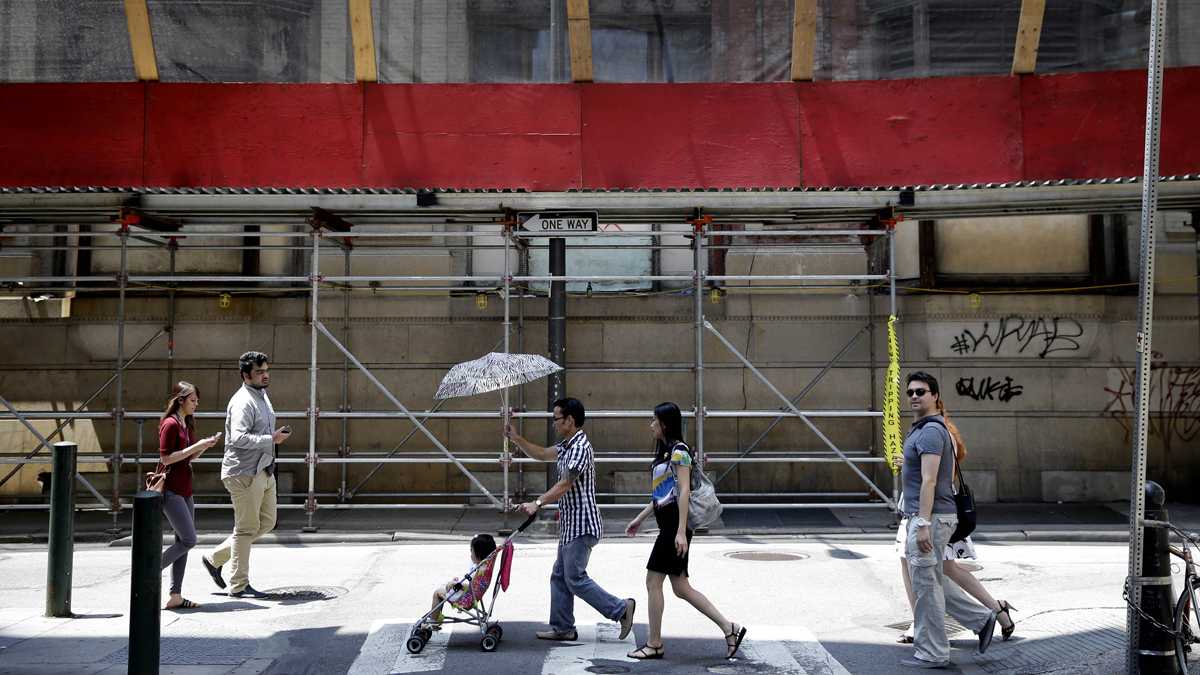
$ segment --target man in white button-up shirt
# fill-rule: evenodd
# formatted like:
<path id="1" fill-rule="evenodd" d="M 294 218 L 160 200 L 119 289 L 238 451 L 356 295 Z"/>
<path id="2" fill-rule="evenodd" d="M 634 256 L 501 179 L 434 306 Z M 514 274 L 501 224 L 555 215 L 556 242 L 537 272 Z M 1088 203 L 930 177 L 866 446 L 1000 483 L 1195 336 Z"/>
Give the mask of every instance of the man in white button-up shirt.
<path id="1" fill-rule="evenodd" d="M 228 594 L 233 597 L 266 597 L 249 584 L 249 562 L 251 545 L 256 540 L 273 529 L 276 523 L 277 497 L 275 473 L 275 445 L 283 442 L 290 436 L 290 427 L 275 428 L 275 413 L 267 393 L 270 379 L 268 355 L 251 350 L 240 357 L 239 366 L 243 383 L 230 400 L 227 408 L 224 456 L 221 471 L 221 479 L 231 496 L 234 509 L 234 526 L 232 534 L 202 561 L 216 584 L 221 588 L 227 587 L 221 575 L 221 566 L 232 560 Z"/>

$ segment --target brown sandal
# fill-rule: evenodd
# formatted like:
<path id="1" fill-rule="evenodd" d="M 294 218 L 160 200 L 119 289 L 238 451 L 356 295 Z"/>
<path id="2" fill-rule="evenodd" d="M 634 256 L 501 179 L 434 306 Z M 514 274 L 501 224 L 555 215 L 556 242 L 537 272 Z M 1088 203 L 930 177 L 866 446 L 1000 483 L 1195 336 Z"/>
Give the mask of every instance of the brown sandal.
<path id="1" fill-rule="evenodd" d="M 656 647 L 646 644 L 641 646 L 636 650 L 627 654 L 627 657 L 640 660 L 663 659 L 665 651 L 662 645 Z"/>

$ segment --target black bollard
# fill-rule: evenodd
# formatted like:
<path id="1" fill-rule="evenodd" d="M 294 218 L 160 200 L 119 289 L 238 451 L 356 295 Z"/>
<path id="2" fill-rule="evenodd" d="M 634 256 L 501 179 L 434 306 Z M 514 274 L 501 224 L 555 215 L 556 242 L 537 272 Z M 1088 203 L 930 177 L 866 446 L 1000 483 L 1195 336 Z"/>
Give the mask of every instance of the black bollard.
<path id="1" fill-rule="evenodd" d="M 46 603 L 45 615 L 49 617 L 72 617 L 71 604 L 73 562 L 74 498 L 73 486 L 76 472 L 77 446 L 75 442 L 58 442 L 53 445 L 52 452 L 51 498 L 50 509 Z"/>
<path id="2" fill-rule="evenodd" d="M 1143 529 L 1143 553 L 1142 577 L 1135 581 L 1141 585 L 1141 607 L 1145 614 L 1166 626 L 1172 626 L 1173 592 L 1171 578 L 1171 564 L 1168 546 L 1170 531 L 1165 527 L 1145 525 Z M 1174 638 L 1143 617 L 1139 617 L 1137 654 L 1140 674 L 1145 675 L 1158 674 L 1175 675 L 1178 671 L 1176 659 Z M 1160 485 L 1152 481 L 1145 481 L 1145 520 L 1168 522 L 1168 514 L 1165 508 L 1165 492 Z"/>
<path id="3" fill-rule="evenodd" d="M 162 527 L 162 494 L 152 491 L 140 491 L 134 498 L 133 519 L 128 671 L 131 675 L 154 674 L 159 673 L 161 579 Z"/>

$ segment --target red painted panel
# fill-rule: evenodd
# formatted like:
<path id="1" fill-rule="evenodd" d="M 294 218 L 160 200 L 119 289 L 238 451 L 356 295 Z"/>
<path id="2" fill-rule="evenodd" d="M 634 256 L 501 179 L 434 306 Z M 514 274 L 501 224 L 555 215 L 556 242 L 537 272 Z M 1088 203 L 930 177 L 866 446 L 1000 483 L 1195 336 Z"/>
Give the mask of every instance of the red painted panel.
<path id="1" fill-rule="evenodd" d="M 142 184 L 144 109 L 144 86 L 136 83 L 78 84 L 31 84 L 0 84 L 0 157 L 0 186 L 98 186 L 102 185 L 119 186 Z"/>
<path id="2" fill-rule="evenodd" d="M 154 84 L 148 86 L 148 121 L 146 135 L 146 183 L 150 185 L 189 186 L 353 186 L 361 183 L 362 131 L 362 90 L 359 85 L 331 84 Z"/>
<path id="3" fill-rule="evenodd" d="M 966 77 L 907 80 L 804 83 L 798 84 L 805 186 L 861 186 L 1004 181 L 1020 179 L 1022 161 L 1018 79 L 1007 77 Z"/>
<path id="4" fill-rule="evenodd" d="M 1025 177 L 1031 179 L 1139 176 L 1143 173 L 1146 85 L 1145 72 L 1131 70 L 1030 77 L 1023 78 L 1021 93 L 1025 151 Z M 1160 172 L 1165 175 L 1200 172 L 1200 136 L 1195 129 L 1196 111 L 1200 106 L 1200 68 L 1169 68 L 1164 75 Z"/>
<path id="5" fill-rule="evenodd" d="M 800 155 L 796 89 L 789 83 L 758 84 L 596 84 L 582 88 L 583 114 L 583 185 L 589 188 L 785 186 L 800 185 Z"/>
<path id="6" fill-rule="evenodd" d="M 580 144 L 578 87 L 569 85 L 369 85 L 366 90 L 364 164 L 364 184 L 375 187 L 449 187 L 472 188 L 517 187 L 533 190 L 562 190 L 579 187 Z"/>

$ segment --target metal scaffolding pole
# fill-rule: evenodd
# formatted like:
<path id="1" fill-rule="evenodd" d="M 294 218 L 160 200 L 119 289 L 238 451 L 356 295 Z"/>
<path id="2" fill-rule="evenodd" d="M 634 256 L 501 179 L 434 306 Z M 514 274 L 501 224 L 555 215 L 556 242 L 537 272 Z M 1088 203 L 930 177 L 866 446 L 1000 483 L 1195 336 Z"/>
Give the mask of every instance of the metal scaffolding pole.
<path id="1" fill-rule="evenodd" d="M 887 240 L 889 260 L 888 274 L 889 286 L 889 317 L 897 315 L 896 282 L 896 247 L 895 226 L 894 224 L 887 229 Z M 900 487 L 896 475 L 893 473 L 892 500 L 893 504 L 898 503 L 900 495 Z"/>
<path id="2" fill-rule="evenodd" d="M 314 225 L 312 231 L 310 278 L 311 291 L 310 345 L 309 391 L 308 417 L 309 423 L 309 444 L 307 458 L 307 475 L 308 493 L 305 505 L 307 524 L 302 531 L 314 532 L 313 519 L 317 506 L 315 494 L 315 472 L 317 460 L 316 440 L 317 422 L 319 411 L 317 396 L 318 356 L 318 332 L 319 320 L 318 308 L 320 289 L 320 279 L 319 256 L 322 230 L 320 226 Z"/>
<path id="3" fill-rule="evenodd" d="M 350 362 L 343 354 L 341 389 L 341 404 L 338 412 L 350 412 L 349 391 L 349 374 Z M 343 299 L 343 324 L 344 328 L 343 339 L 348 348 L 351 346 L 350 340 L 351 318 L 350 308 L 352 289 L 348 286 L 344 288 Z M 349 441 L 349 418 L 341 417 L 341 443 L 338 454 L 342 457 L 349 457 L 351 451 Z M 347 487 L 348 469 L 347 464 L 342 464 L 340 474 L 340 487 L 338 493 L 339 504 L 347 499 Z M 351 260 L 351 250 L 352 240 L 341 242 L 344 254 L 344 269 L 347 276 L 351 274 L 352 265 Z"/>
<path id="4" fill-rule="evenodd" d="M 694 332 L 694 418 L 697 465 L 698 469 L 704 472 L 704 421 L 705 417 L 704 396 L 704 355 L 703 346 L 705 318 L 703 307 L 703 292 L 707 268 L 703 241 L 706 234 L 706 225 L 697 212 L 693 225 L 694 265 L 693 274 L 694 286 L 693 290 Z"/>
<path id="5" fill-rule="evenodd" d="M 120 534 L 119 517 L 121 511 L 120 488 L 120 467 L 122 459 L 123 426 L 124 416 L 124 369 L 125 305 L 126 290 L 128 275 L 128 249 L 129 225 L 122 221 L 120 228 L 120 271 L 118 277 L 119 289 L 117 319 L 116 372 L 116 406 L 114 412 L 114 441 L 112 461 L 112 524 L 111 533 Z"/>
<path id="6" fill-rule="evenodd" d="M 1142 186 L 1138 320 L 1135 348 L 1138 354 L 1136 370 L 1135 406 L 1130 497 L 1128 576 L 1126 580 L 1130 604 L 1127 610 L 1127 669 L 1131 674 L 1139 671 L 1139 633 L 1141 592 L 1147 449 L 1149 425 L 1152 353 L 1153 308 L 1155 284 L 1154 272 L 1159 182 L 1163 56 L 1166 0 L 1154 0 L 1151 5 L 1144 155 Z"/>
<path id="7" fill-rule="evenodd" d="M 509 478 L 509 470 L 513 459 L 505 427 L 510 423 L 511 407 L 509 397 L 509 387 L 502 389 L 502 427 L 501 431 L 502 449 L 499 458 L 502 475 L 503 498 L 501 509 L 503 513 L 502 527 L 507 530 L 509 526 L 510 495 Z M 510 252 L 512 241 L 510 226 L 506 226 L 504 234 L 503 267 L 504 272 L 503 293 L 503 350 L 507 355 L 510 351 L 511 301 L 511 269 Z"/>

